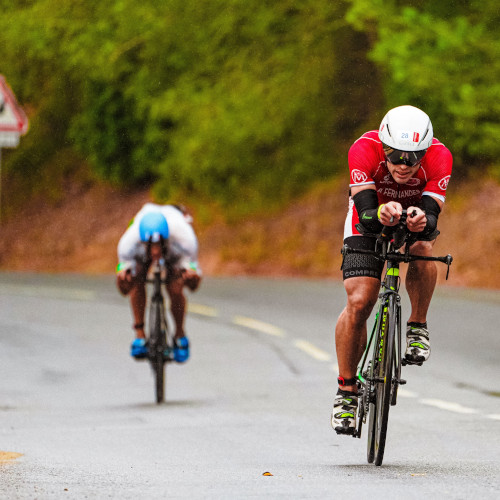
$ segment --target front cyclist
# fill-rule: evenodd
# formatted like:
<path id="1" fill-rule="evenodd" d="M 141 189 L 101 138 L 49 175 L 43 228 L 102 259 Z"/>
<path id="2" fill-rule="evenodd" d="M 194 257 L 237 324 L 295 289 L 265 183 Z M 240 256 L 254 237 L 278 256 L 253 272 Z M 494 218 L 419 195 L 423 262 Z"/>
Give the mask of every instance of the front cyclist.
<path id="1" fill-rule="evenodd" d="M 350 175 L 350 189 L 349 208 L 344 230 L 344 243 L 355 249 L 375 249 L 375 237 L 360 235 L 355 224 L 361 224 L 369 233 L 376 234 L 381 231 L 382 225 L 393 226 L 398 224 L 403 208 L 416 215 L 408 217 L 407 224 L 409 230 L 418 234 L 419 239 L 411 248 L 412 254 L 431 256 L 437 232 L 437 221 L 445 200 L 445 196 L 452 169 L 452 156 L 449 150 L 433 136 L 432 124 L 426 113 L 412 106 L 401 106 L 390 110 L 383 119 L 378 130 L 365 133 L 351 146 L 348 156 Z M 372 255 L 352 253 L 346 255 L 342 270 L 347 299 L 347 304 L 338 319 L 335 332 L 336 347 L 339 370 L 339 388 L 334 402 L 331 420 L 332 427 L 340 434 L 354 434 L 358 400 L 355 379 L 356 369 L 366 345 L 367 337 L 366 323 L 378 298 L 383 264 Z M 435 262 L 417 261 L 409 264 L 405 285 L 411 302 L 411 312 L 407 325 L 407 344 L 405 357 L 409 364 L 420 364 L 429 358 L 430 348 L 427 314 L 436 283 L 437 271 Z"/>
<path id="2" fill-rule="evenodd" d="M 145 282 L 148 271 L 153 261 L 163 257 L 171 269 L 166 285 L 170 300 L 171 310 L 175 325 L 174 348 L 174 359 L 178 362 L 185 362 L 189 357 L 189 343 L 184 331 L 184 324 L 186 301 L 183 291 L 185 285 L 192 291 L 198 288 L 201 278 L 201 272 L 197 260 L 198 242 L 191 224 L 192 220 L 183 207 L 171 205 L 159 205 L 147 202 L 137 214 L 119 241 L 118 248 L 117 285 L 122 295 L 129 295 L 134 319 L 135 338 L 131 346 L 131 355 L 137 359 L 145 358 L 148 352 L 144 329 L 144 318 L 146 302 L 146 293 Z"/>

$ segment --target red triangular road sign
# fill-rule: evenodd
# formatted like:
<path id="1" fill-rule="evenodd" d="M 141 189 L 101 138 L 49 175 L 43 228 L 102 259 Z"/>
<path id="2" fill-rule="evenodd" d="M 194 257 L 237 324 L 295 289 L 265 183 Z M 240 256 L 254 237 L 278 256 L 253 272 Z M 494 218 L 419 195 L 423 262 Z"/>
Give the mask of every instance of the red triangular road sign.
<path id="1" fill-rule="evenodd" d="M 12 91 L 6 82 L 5 78 L 0 74 L 0 132 L 12 132 L 22 135 L 26 133 L 28 129 L 28 119 L 22 108 L 19 105 Z"/>

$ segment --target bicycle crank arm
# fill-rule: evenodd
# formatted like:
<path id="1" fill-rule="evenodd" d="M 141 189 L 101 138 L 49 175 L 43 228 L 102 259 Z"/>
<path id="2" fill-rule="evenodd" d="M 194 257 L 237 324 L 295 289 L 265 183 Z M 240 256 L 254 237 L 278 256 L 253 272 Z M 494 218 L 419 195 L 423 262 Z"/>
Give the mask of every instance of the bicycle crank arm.
<path id="1" fill-rule="evenodd" d="M 381 377 L 374 377 L 369 381 L 379 383 L 384 383 L 385 381 L 385 379 Z M 404 385 L 408 382 L 404 379 L 398 379 L 393 381 L 400 385 Z"/>

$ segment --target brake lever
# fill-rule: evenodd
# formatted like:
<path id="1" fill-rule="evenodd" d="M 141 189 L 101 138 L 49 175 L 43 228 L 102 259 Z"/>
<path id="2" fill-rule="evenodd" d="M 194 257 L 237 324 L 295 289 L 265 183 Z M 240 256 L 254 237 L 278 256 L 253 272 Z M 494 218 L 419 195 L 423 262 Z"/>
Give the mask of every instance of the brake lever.
<path id="1" fill-rule="evenodd" d="M 446 280 L 448 280 L 450 269 L 451 264 L 453 260 L 453 258 L 449 253 L 446 258 L 447 270 L 446 276 Z"/>
<path id="2" fill-rule="evenodd" d="M 347 254 L 349 249 L 348 245 L 344 244 L 341 249 L 341 253 L 343 257 L 342 256 L 342 261 L 340 269 L 341 271 L 343 268 L 344 263 L 346 254 Z"/>

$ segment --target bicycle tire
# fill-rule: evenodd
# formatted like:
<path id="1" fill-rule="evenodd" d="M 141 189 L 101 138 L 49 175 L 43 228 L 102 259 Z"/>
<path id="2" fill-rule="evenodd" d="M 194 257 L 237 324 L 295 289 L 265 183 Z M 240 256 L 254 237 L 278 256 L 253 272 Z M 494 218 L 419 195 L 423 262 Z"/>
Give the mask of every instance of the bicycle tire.
<path id="1" fill-rule="evenodd" d="M 389 411 L 391 404 L 392 381 L 395 332 L 397 321 L 394 296 L 390 296 L 388 302 L 386 316 L 387 327 L 385 335 L 385 339 L 382 345 L 382 354 L 376 375 L 379 379 L 375 386 L 376 398 L 375 427 L 375 465 L 380 466 L 383 461 L 387 434 Z"/>
<path id="2" fill-rule="evenodd" d="M 368 421 L 367 444 L 367 459 L 368 463 L 373 463 L 375 456 L 375 430 L 376 400 L 373 400 L 372 395 L 373 390 L 372 387 L 372 382 L 368 382 L 365 389 L 367 391 L 368 405 Z M 374 363 L 375 359 L 373 359 L 370 364 L 367 381 L 373 379 L 374 373 Z M 377 341 L 375 345 L 379 345 Z"/>
<path id="3" fill-rule="evenodd" d="M 149 339 L 150 361 L 153 369 L 153 373 L 155 380 L 155 392 L 156 402 L 159 404 L 163 402 L 165 398 L 165 376 L 164 357 L 165 335 L 163 329 L 163 303 L 159 300 L 155 300 L 151 302 L 150 313 L 150 332 Z"/>
<path id="4" fill-rule="evenodd" d="M 155 370 L 155 375 L 156 401 L 158 405 L 164 402 L 165 394 L 165 369 L 163 359 L 157 354 L 154 362 Z"/>

